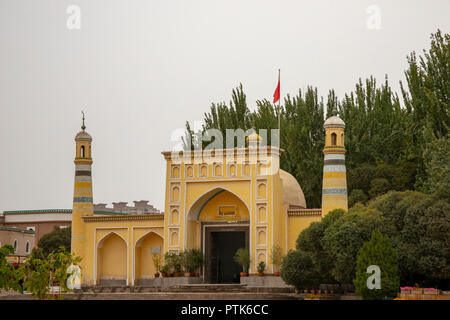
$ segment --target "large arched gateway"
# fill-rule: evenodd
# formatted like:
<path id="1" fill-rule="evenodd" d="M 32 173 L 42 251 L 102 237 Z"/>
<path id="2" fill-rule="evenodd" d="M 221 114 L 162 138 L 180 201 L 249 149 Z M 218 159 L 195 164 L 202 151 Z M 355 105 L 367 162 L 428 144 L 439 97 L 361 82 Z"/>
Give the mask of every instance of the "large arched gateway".
<path id="1" fill-rule="evenodd" d="M 224 283 L 239 282 L 239 278 L 240 266 L 233 259 L 235 252 L 240 248 L 249 248 L 250 209 L 246 203 L 236 194 L 222 187 L 217 187 L 206 192 L 196 199 L 190 207 L 186 216 L 186 244 L 187 248 L 201 248 L 205 255 L 205 265 L 203 269 L 205 281 L 211 283 Z"/>

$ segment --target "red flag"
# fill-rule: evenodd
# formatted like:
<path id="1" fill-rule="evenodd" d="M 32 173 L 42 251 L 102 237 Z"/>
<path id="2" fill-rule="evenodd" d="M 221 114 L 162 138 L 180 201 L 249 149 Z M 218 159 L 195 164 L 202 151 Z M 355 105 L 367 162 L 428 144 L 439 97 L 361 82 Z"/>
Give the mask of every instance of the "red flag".
<path id="1" fill-rule="evenodd" d="M 273 103 L 276 103 L 280 98 L 280 75 L 278 78 L 278 84 L 273 96 L 274 100 L 273 98 Z"/>

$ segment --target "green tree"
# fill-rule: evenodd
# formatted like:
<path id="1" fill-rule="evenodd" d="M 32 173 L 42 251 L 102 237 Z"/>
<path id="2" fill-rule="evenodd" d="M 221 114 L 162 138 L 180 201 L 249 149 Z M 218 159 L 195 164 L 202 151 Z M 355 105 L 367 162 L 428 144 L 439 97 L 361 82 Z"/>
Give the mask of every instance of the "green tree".
<path id="1" fill-rule="evenodd" d="M 0 291 L 3 290 L 7 291 L 12 290 L 22 292 L 22 288 L 19 279 L 19 274 L 17 268 L 12 264 L 7 262 L 7 256 L 14 254 L 15 251 L 12 245 L 7 244 L 0 247 Z"/>
<path id="2" fill-rule="evenodd" d="M 356 206 L 349 211 L 349 213 L 336 220 L 325 230 L 322 242 L 325 250 L 329 255 L 333 262 L 333 266 L 330 271 L 334 279 L 338 282 L 344 284 L 351 284 L 354 277 L 356 269 L 356 259 L 359 251 L 365 241 L 369 240 L 371 233 L 375 230 L 381 228 L 385 228 L 382 215 L 377 210 L 369 209 L 363 206 Z"/>
<path id="3" fill-rule="evenodd" d="M 45 256 L 47 256 L 52 252 L 57 251 L 62 245 L 66 250 L 70 251 L 71 247 L 71 227 L 61 228 L 55 227 L 53 231 L 41 237 L 38 243 L 38 247 L 42 249 Z"/>
<path id="4" fill-rule="evenodd" d="M 392 245 L 397 249 L 399 256 L 399 272 L 402 283 L 410 285 L 417 283 L 428 286 L 439 286 L 446 289 L 449 285 L 444 279 L 448 279 L 450 272 L 450 246 L 448 234 L 450 234 L 450 205 L 447 201 L 441 200 L 436 201 L 434 197 L 415 191 L 406 191 L 402 192 L 392 191 L 376 199 L 367 206 L 380 211 L 387 225 L 392 227 L 384 233 L 390 237 Z"/>
<path id="5" fill-rule="evenodd" d="M 388 180 L 384 178 L 377 178 L 371 181 L 371 187 L 369 191 L 369 195 L 373 198 L 383 194 L 390 190 L 392 188 L 391 187 Z"/>
<path id="6" fill-rule="evenodd" d="M 286 256 L 283 259 L 280 271 L 280 274 L 283 281 L 290 285 L 292 285 L 297 289 L 309 289 L 315 287 L 319 281 L 318 282 L 319 275 L 315 269 L 313 262 L 311 258 L 308 254 L 298 250 L 290 250 Z"/>
<path id="7" fill-rule="evenodd" d="M 348 203 L 350 208 L 358 202 L 364 204 L 368 199 L 368 197 L 363 190 L 359 189 L 353 189 L 350 194 L 348 198 Z"/>
<path id="8" fill-rule="evenodd" d="M 71 290 L 67 286 L 67 280 L 70 275 L 67 271 L 69 266 L 73 264 L 76 265 L 81 261 L 81 258 L 76 256 L 65 250 L 65 247 L 61 247 L 56 250 L 51 252 L 45 259 L 34 258 L 31 256 L 27 259 L 26 263 L 19 267 L 19 275 L 20 279 L 23 279 L 23 285 L 25 290 L 41 300 L 54 298 L 63 299 L 65 293 Z M 54 297 L 51 293 L 51 286 L 59 286 L 59 292 Z"/>
<path id="9" fill-rule="evenodd" d="M 385 297 L 390 298 L 394 298 L 399 290 L 400 282 L 398 274 L 398 256 L 396 251 L 391 245 L 388 237 L 383 235 L 379 230 L 373 232 L 369 241 L 364 243 L 357 257 L 356 276 L 353 282 L 354 282 L 356 292 L 365 300 L 379 300 Z M 367 283 L 368 277 L 372 275 L 367 273 L 367 268 L 373 265 L 378 266 L 381 272 L 380 283 L 380 289 L 375 288 L 369 289 Z"/>
<path id="10" fill-rule="evenodd" d="M 344 216 L 345 211 L 341 209 L 337 209 L 330 212 L 319 222 L 312 222 L 309 227 L 303 230 L 299 235 L 296 241 L 296 250 L 300 251 L 308 255 L 311 259 L 313 263 L 313 267 L 316 271 L 317 277 L 317 283 L 313 283 L 318 286 L 321 283 L 331 283 L 335 282 L 332 272 L 335 262 L 329 252 L 324 249 L 323 242 L 324 234 L 331 225 Z"/>
<path id="11" fill-rule="evenodd" d="M 426 175 L 426 179 L 424 183 L 424 191 L 433 195 L 438 198 L 450 201 L 450 137 L 443 137 L 428 144 L 424 152 L 424 163 Z"/>

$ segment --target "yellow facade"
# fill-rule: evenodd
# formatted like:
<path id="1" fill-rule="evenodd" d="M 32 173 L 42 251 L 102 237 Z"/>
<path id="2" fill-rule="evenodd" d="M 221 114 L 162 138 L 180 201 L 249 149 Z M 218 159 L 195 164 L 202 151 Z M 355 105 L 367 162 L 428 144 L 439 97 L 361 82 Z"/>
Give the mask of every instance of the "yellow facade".
<path id="1" fill-rule="evenodd" d="M 266 274 L 274 271 L 270 256 L 274 246 L 280 246 L 284 253 L 294 248 L 299 233 L 315 221 L 320 221 L 324 214 L 336 207 L 346 207 L 346 192 L 341 206 L 336 204 L 335 195 L 329 194 L 323 196 L 324 205 L 323 209 L 307 209 L 303 193 L 296 179 L 288 173 L 278 168 L 282 149 L 257 145 L 260 138 L 256 135 L 250 136 L 249 147 L 218 150 L 201 150 L 189 152 L 162 152 L 166 161 L 165 212 L 161 214 L 125 215 L 111 214 L 93 214 L 91 164 L 91 138 L 83 129 L 76 137 L 75 180 L 72 231 L 72 251 L 82 257 L 82 284 L 87 285 L 96 285 L 106 281 L 117 281 L 125 285 L 136 285 L 141 279 L 153 279 L 155 271 L 151 253 L 180 252 L 186 249 L 198 248 L 204 253 L 207 260 L 201 273 L 205 276 L 204 282 L 213 281 L 214 268 L 211 261 L 217 258 L 214 253 L 217 238 L 228 236 L 233 232 L 242 235 L 241 244 L 249 250 L 251 262 L 249 273 L 256 274 L 258 262 L 264 261 L 267 265 Z M 337 127 L 326 131 L 325 154 L 343 154 L 343 128 Z M 346 187 L 345 172 L 327 170 L 324 174 L 324 190 Z"/>

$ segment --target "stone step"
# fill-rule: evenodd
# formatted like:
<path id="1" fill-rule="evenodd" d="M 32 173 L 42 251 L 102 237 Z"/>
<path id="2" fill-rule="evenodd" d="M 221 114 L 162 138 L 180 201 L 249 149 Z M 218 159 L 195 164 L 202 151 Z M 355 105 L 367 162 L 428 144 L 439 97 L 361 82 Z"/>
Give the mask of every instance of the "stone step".
<path id="1" fill-rule="evenodd" d="M 245 285 L 237 284 L 194 284 L 190 285 L 178 285 L 169 287 L 167 291 L 174 292 L 202 292 L 206 293 L 209 292 L 213 293 L 230 292 L 247 292 L 247 289 Z"/>
<path id="2" fill-rule="evenodd" d="M 84 287 L 80 290 L 76 290 L 76 293 L 80 294 L 84 293 L 89 294 L 128 293 L 142 293 L 161 292 L 184 293 L 260 293 L 265 293 L 269 294 L 280 293 L 293 293 L 295 292 L 294 288 L 285 286 L 281 287 L 272 287 L 250 286 L 242 284 L 185 284 L 181 285 L 174 285 L 169 287 L 147 286 L 96 286 Z"/>
<path id="3" fill-rule="evenodd" d="M 290 293 L 237 293 L 232 292 L 216 293 L 195 293 L 191 292 L 187 293 L 159 292 L 154 292 L 150 293 L 101 293 L 65 294 L 65 300 L 300 300 L 303 298 L 299 295 Z"/>

